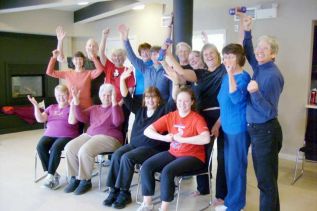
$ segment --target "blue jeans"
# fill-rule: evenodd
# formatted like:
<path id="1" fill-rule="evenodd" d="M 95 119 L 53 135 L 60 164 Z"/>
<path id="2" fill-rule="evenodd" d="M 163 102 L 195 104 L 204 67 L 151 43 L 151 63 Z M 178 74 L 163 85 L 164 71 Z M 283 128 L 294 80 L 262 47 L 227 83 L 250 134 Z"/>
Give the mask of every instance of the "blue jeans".
<path id="1" fill-rule="evenodd" d="M 260 211 L 279 211 L 280 209 L 278 187 L 277 181 L 278 177 L 278 154 L 282 146 L 282 141 L 283 137 L 281 128 L 279 123 L 277 119 L 273 119 L 261 124 L 254 124 L 248 123 L 248 131 L 251 139 L 252 149 L 252 155 L 255 173 L 257 178 L 258 183 L 258 187 L 260 190 Z"/>

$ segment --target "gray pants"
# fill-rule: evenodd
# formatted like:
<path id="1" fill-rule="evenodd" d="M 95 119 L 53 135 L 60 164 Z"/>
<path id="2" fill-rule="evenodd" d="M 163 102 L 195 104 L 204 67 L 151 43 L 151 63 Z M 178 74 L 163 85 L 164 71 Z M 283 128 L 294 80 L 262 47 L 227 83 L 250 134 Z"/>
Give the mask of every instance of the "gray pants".
<path id="1" fill-rule="evenodd" d="M 99 135 L 91 136 L 85 133 L 72 140 L 65 146 L 65 150 L 67 167 L 67 173 L 68 177 L 75 176 L 80 180 L 86 180 L 91 179 L 91 175 L 93 170 L 93 166 L 95 161 L 95 157 L 99 154 L 103 152 L 113 152 L 122 145 L 117 139 L 112 137 L 104 135 Z"/>

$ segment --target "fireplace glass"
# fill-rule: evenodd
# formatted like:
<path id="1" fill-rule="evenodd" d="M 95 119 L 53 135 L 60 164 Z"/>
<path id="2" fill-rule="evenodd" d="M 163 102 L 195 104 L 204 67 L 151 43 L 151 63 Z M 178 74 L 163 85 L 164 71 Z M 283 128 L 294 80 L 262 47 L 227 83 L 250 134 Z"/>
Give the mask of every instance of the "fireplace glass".
<path id="1" fill-rule="evenodd" d="M 25 97 L 29 95 L 36 97 L 43 97 L 43 76 L 41 75 L 30 75 L 26 76 L 13 76 L 11 77 L 12 89 L 12 98 L 18 98 Z"/>

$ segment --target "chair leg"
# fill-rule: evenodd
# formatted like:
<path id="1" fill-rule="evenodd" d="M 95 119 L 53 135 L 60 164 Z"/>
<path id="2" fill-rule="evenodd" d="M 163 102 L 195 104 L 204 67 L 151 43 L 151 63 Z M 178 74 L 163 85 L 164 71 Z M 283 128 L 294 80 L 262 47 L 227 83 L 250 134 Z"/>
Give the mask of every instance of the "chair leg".
<path id="1" fill-rule="evenodd" d="M 182 177 L 181 176 L 178 180 L 177 195 L 176 207 L 176 211 L 178 211 L 179 201 L 180 194 L 181 188 Z"/>
<path id="2" fill-rule="evenodd" d="M 139 198 L 139 191 L 140 189 L 141 175 L 139 171 L 138 178 L 137 186 L 136 199 L 136 203 L 138 204 L 142 204 L 142 202 Z"/>
<path id="3" fill-rule="evenodd" d="M 38 178 L 37 175 L 37 165 L 38 161 L 37 163 L 38 158 L 37 160 L 38 156 L 38 154 L 36 151 L 35 155 L 35 159 L 34 174 L 34 183 L 37 183 L 38 182 L 47 176 L 47 172 Z"/>
<path id="4" fill-rule="evenodd" d="M 304 155 L 303 158 L 300 158 L 300 153 L 301 153 L 299 149 L 297 152 L 296 162 L 294 171 L 294 175 L 293 180 L 291 184 L 291 185 L 295 184 L 298 179 L 303 175 L 304 171 L 304 165 L 305 159 Z M 301 165 L 300 173 L 297 176 L 298 168 L 298 164 L 300 160 L 302 162 Z"/>

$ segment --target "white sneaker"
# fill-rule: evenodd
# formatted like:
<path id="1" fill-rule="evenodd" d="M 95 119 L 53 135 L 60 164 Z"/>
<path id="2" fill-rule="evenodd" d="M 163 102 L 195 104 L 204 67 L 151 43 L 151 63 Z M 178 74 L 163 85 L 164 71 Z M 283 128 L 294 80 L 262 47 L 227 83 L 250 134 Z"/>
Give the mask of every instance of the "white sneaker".
<path id="1" fill-rule="evenodd" d="M 137 210 L 138 211 L 153 211 L 154 209 L 154 205 L 153 204 L 151 205 L 145 205 L 143 202 L 141 205 Z"/>
<path id="2" fill-rule="evenodd" d="M 226 211 L 227 209 L 228 208 L 224 205 L 220 205 L 215 207 L 215 211 Z"/>
<path id="3" fill-rule="evenodd" d="M 43 184 L 42 187 L 49 188 L 50 188 L 52 182 L 54 178 L 55 177 L 51 174 L 48 174 L 45 179 Z"/>

